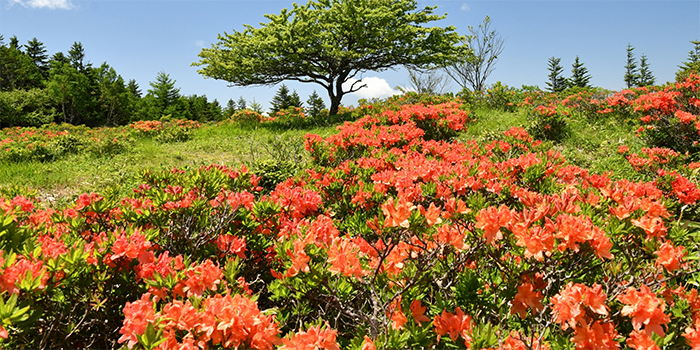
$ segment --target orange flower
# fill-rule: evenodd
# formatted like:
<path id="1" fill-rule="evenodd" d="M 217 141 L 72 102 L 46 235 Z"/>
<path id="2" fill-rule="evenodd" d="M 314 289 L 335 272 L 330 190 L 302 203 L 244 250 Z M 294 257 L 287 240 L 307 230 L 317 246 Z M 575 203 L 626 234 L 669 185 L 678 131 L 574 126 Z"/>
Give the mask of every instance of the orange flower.
<path id="1" fill-rule="evenodd" d="M 410 310 L 415 321 L 420 324 L 423 322 L 430 322 L 430 319 L 426 316 L 425 315 L 426 307 L 422 305 L 420 301 L 418 300 L 413 300 L 410 306 Z"/>
<path id="2" fill-rule="evenodd" d="M 445 310 L 444 309 L 441 315 L 436 315 L 433 321 L 433 325 L 435 326 L 435 330 L 438 335 L 437 341 L 439 341 L 442 336 L 449 333 L 450 339 L 454 342 L 460 335 L 465 340 L 465 344 L 468 348 L 472 340 L 469 334 L 471 331 L 471 317 L 464 314 L 461 308 L 457 307 L 455 314 L 450 313 Z"/>
<path id="3" fill-rule="evenodd" d="M 353 276 L 358 279 L 370 273 L 364 269 L 357 255 L 358 249 L 354 243 L 344 238 L 335 238 L 327 251 L 328 255 L 328 261 L 332 266 L 328 269 L 331 273 L 336 274 L 340 273 L 346 276 Z"/>
<path id="4" fill-rule="evenodd" d="M 522 318 L 526 318 L 526 310 L 528 307 L 533 309 L 537 312 L 541 311 L 543 308 L 541 301 L 543 297 L 542 293 L 534 291 L 534 284 L 527 282 L 520 285 L 512 303 L 510 314 L 518 314 Z"/>
<path id="5" fill-rule="evenodd" d="M 574 335 L 570 340 L 576 344 L 576 349 L 588 349 L 611 350 L 615 350 L 619 349 L 620 345 L 615 339 L 618 335 L 612 323 L 601 323 L 600 319 L 590 325 L 584 324 L 580 326 L 574 327 Z"/>
<path id="6" fill-rule="evenodd" d="M 667 230 L 662 219 L 659 217 L 652 217 L 648 215 L 644 215 L 638 220 L 631 220 L 632 224 L 643 229 L 647 235 L 647 239 L 657 238 L 661 238 L 665 237 Z"/>
<path id="7" fill-rule="evenodd" d="M 365 335 L 364 337 L 364 341 L 361 350 L 376 350 L 376 348 L 372 341 L 369 337 Z"/>
<path id="8" fill-rule="evenodd" d="M 337 330 L 323 329 L 319 325 L 310 327 L 306 332 L 300 331 L 293 335 L 288 339 L 286 338 L 282 339 L 283 344 L 278 350 L 317 350 L 321 349 L 332 350 L 341 350 L 336 342 Z M 325 327 L 329 327 L 327 323 Z"/>
<path id="9" fill-rule="evenodd" d="M 465 246 L 464 242 L 466 233 L 460 233 L 456 227 L 449 225 L 442 225 L 438 230 L 438 242 L 440 243 L 453 245 L 459 251 L 464 250 Z"/>
<path id="10" fill-rule="evenodd" d="M 636 331 L 632 331 L 629 337 L 625 342 L 632 348 L 638 350 L 660 350 L 656 343 L 649 336 L 646 332 Z"/>
<path id="11" fill-rule="evenodd" d="M 687 327 L 682 335 L 686 338 L 692 349 L 693 350 L 700 350 L 700 320 L 696 320 L 693 327 Z"/>
<path id="12" fill-rule="evenodd" d="M 300 272 L 310 272 L 308 264 L 310 257 L 306 254 L 304 250 L 305 246 L 305 241 L 299 240 L 294 241 L 294 252 L 287 250 L 287 255 L 292 258 L 292 265 L 289 269 L 284 276 L 285 278 L 290 277 L 296 276 Z"/>
<path id="13" fill-rule="evenodd" d="M 395 201 L 391 199 L 381 206 L 383 212 L 385 217 L 385 222 L 384 227 L 396 227 L 398 226 L 408 228 L 410 224 L 408 219 L 411 215 L 412 210 L 415 209 L 411 202 L 406 201 L 401 198 L 397 198 Z"/>
<path id="14" fill-rule="evenodd" d="M 429 226 L 436 225 L 434 224 L 439 224 L 443 221 L 440 217 L 440 209 L 436 207 L 432 201 L 427 211 L 421 204 L 418 207 L 421 213 L 425 218 Z"/>
<path id="15" fill-rule="evenodd" d="M 500 228 L 505 227 L 512 221 L 512 213 L 508 207 L 502 204 L 498 209 L 495 207 L 491 207 L 484 209 L 477 214 L 476 219 L 476 228 L 482 229 L 487 243 L 491 243 L 495 240 L 499 240 L 503 238 Z"/>
<path id="16" fill-rule="evenodd" d="M 641 285 L 639 292 L 633 287 L 629 287 L 625 294 L 618 296 L 618 300 L 627 305 L 621 311 L 622 316 L 631 316 L 634 329 L 638 331 L 644 324 L 644 329 L 649 336 L 653 332 L 662 337 L 665 335 L 662 325 L 668 323 L 670 320 L 669 316 L 664 313 L 665 309 L 665 303 L 660 299 L 645 285 Z"/>
<path id="17" fill-rule="evenodd" d="M 655 265 L 660 265 L 664 267 L 667 271 L 672 272 L 680 267 L 680 261 L 685 255 L 684 246 L 674 247 L 673 244 L 667 241 L 660 245 L 659 249 L 654 252 L 658 257 Z"/>

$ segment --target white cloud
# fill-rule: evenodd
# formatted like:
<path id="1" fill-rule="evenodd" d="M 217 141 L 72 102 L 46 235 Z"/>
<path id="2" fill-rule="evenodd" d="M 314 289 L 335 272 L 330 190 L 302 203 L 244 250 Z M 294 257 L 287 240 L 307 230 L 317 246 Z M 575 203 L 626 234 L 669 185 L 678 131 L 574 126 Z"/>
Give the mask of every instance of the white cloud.
<path id="1" fill-rule="evenodd" d="M 205 42 L 202 40 L 197 40 L 195 43 L 196 45 L 200 47 L 204 47 L 205 46 Z"/>
<path id="2" fill-rule="evenodd" d="M 466 11 L 470 11 L 470 7 L 465 3 L 463 3 L 461 7 L 461 10 Z"/>
<path id="3" fill-rule="evenodd" d="M 365 98 L 369 99 L 374 98 L 380 98 L 389 97 L 400 93 L 400 91 L 394 89 L 388 84 L 386 80 L 378 77 L 366 77 L 356 84 L 358 85 L 365 84 L 367 86 L 353 93 L 360 98 Z M 351 78 L 343 84 L 343 89 L 348 90 L 358 79 Z"/>
<path id="4" fill-rule="evenodd" d="M 38 8 L 61 9 L 70 9 L 74 7 L 70 0 L 9 0 L 10 7 L 16 3 L 21 5 L 25 7 Z"/>

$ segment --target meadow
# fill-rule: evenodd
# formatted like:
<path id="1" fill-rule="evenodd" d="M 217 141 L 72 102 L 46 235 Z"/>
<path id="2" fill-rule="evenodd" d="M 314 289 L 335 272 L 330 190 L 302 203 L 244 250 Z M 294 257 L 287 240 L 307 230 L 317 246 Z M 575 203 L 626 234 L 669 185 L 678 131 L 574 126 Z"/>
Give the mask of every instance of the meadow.
<path id="1" fill-rule="evenodd" d="M 700 301 L 698 297 L 700 233 L 699 144 L 700 76 L 692 75 L 682 82 L 613 92 L 596 89 L 571 89 L 559 94 L 516 89 L 498 84 L 483 94 L 433 95 L 406 94 L 342 109 L 335 120 L 315 120 L 294 107 L 270 117 L 244 110 L 217 124 L 167 119 L 99 129 L 63 125 L 5 129 L 0 132 L 0 341 L 3 348 L 254 349 L 700 349 Z"/>

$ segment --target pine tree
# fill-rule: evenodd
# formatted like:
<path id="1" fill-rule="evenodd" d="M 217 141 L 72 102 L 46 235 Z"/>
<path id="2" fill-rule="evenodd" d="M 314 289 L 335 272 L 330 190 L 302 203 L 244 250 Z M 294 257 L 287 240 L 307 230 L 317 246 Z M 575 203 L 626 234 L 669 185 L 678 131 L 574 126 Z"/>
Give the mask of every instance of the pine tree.
<path id="1" fill-rule="evenodd" d="M 130 79 L 127 84 L 127 90 L 129 90 L 133 96 L 137 98 L 141 98 L 142 97 L 142 93 L 138 84 L 135 79 Z"/>
<path id="2" fill-rule="evenodd" d="M 299 95 L 296 91 L 290 94 L 290 92 L 286 84 L 282 84 L 273 98 L 271 102 L 270 114 L 273 115 L 279 111 L 284 110 L 291 107 L 301 107 L 302 105 Z"/>
<path id="3" fill-rule="evenodd" d="M 642 54 L 640 61 L 640 66 L 639 73 L 637 81 L 637 86 L 643 87 L 644 86 L 650 86 L 655 84 L 655 78 L 652 73 L 647 62 L 647 58 L 645 54 Z"/>
<path id="4" fill-rule="evenodd" d="M 297 90 L 293 90 L 292 94 L 290 96 L 289 103 L 289 107 L 296 107 L 300 108 L 303 106 L 303 102 L 302 104 L 299 94 L 295 91 Z"/>
<path id="5" fill-rule="evenodd" d="M 572 75 L 570 79 L 570 85 L 573 87 L 578 87 L 585 88 L 590 87 L 591 76 L 588 72 L 587 68 L 585 68 L 583 63 L 580 62 L 579 56 L 576 56 L 575 61 L 572 65 Z"/>
<path id="6" fill-rule="evenodd" d="M 57 68 L 64 64 L 66 64 L 70 65 L 70 60 L 65 54 L 61 52 L 56 52 L 51 58 L 49 62 L 50 71 L 52 69 L 53 69 Z"/>
<path id="7" fill-rule="evenodd" d="M 180 95 L 179 93 L 180 89 L 175 87 L 175 81 L 170 79 L 169 75 L 162 71 L 160 71 L 156 77 L 156 81 L 149 83 L 152 88 L 148 90 L 148 94 L 154 96 L 159 114 L 164 115 L 170 115 L 173 117 L 180 117 L 177 115 L 178 110 L 177 106 Z"/>
<path id="8" fill-rule="evenodd" d="M 37 40 L 36 36 L 25 45 L 25 51 L 27 55 L 31 58 L 34 63 L 40 70 L 43 78 L 46 79 L 48 78 L 50 68 L 48 58 L 47 51 L 43 43 Z"/>
<path id="9" fill-rule="evenodd" d="M 546 83 L 549 90 L 553 92 L 560 92 L 566 89 L 568 84 L 566 78 L 562 76 L 563 68 L 560 64 L 561 58 L 550 57 L 548 61 L 549 79 Z"/>
<path id="10" fill-rule="evenodd" d="M 639 75 L 637 66 L 636 59 L 633 52 L 634 48 L 628 42 L 627 51 L 627 63 L 625 67 L 626 72 L 624 76 L 624 80 L 628 89 L 634 87 L 638 86 L 638 79 Z"/>
<path id="11" fill-rule="evenodd" d="M 236 103 L 237 103 L 237 110 L 242 110 L 247 109 L 247 102 L 244 98 L 243 96 L 240 96 Z"/>
<path id="12" fill-rule="evenodd" d="M 223 110 L 222 113 L 224 118 L 228 118 L 232 116 L 237 110 L 237 104 L 233 99 L 229 99 L 226 106 Z"/>
<path id="13" fill-rule="evenodd" d="M 693 50 L 689 52 L 687 61 L 680 65 L 679 69 L 676 73 L 676 81 L 682 81 L 691 74 L 700 74 L 700 41 L 690 41 L 694 46 Z"/>
<path id="14" fill-rule="evenodd" d="M 82 73 L 86 70 L 86 68 L 90 66 L 90 63 L 85 64 L 85 53 L 81 42 L 74 42 L 69 51 L 68 52 L 68 58 L 72 66 Z"/>
<path id="15" fill-rule="evenodd" d="M 318 94 L 315 90 L 311 94 L 306 102 L 308 106 L 307 111 L 308 115 L 313 118 L 317 118 L 326 108 L 325 104 L 322 98 Z"/>

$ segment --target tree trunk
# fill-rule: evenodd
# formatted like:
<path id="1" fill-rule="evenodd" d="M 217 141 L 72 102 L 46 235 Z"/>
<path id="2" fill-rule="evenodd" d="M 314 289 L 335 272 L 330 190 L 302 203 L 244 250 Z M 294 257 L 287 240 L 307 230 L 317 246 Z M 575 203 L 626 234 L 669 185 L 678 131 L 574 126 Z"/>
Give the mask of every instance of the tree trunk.
<path id="1" fill-rule="evenodd" d="M 337 114 L 338 114 L 339 107 L 343 96 L 342 90 L 340 91 L 336 94 L 335 95 L 331 88 L 329 88 L 328 93 L 329 91 L 330 102 L 331 102 L 329 110 L 329 116 L 333 116 Z"/>

